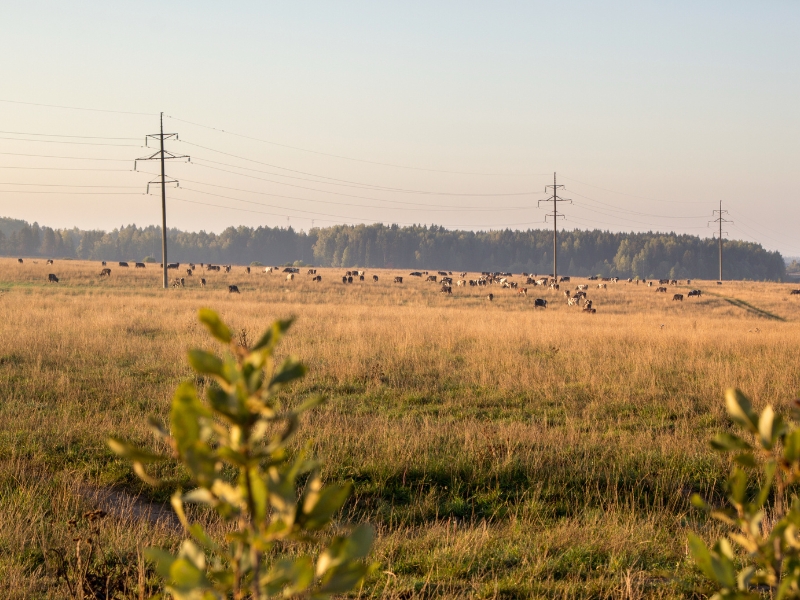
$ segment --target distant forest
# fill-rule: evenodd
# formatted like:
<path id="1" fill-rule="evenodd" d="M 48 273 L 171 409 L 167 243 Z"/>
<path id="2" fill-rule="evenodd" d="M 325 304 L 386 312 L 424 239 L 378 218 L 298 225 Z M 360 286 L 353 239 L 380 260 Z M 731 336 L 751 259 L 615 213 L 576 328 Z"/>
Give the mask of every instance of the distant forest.
<path id="1" fill-rule="evenodd" d="M 169 260 L 179 262 L 207 262 L 227 264 L 247 264 L 258 262 L 266 265 L 305 264 L 327 267 L 345 267 L 423 269 L 443 269 L 455 271 L 508 271 L 546 274 L 552 271 L 552 230 L 453 231 L 437 226 L 401 226 L 376 224 L 319 228 L 298 232 L 291 228 L 247 227 L 229 228 L 220 233 L 169 231 Z M 658 277 L 716 279 L 718 272 L 718 248 L 716 240 L 671 233 L 613 233 L 599 230 L 585 231 L 559 232 L 559 274 L 579 276 L 594 275 L 649 278 Z M 59 230 L 8 218 L 0 218 L 0 254 L 7 256 L 140 261 L 150 258 L 160 263 L 161 229 L 154 226 L 142 228 L 132 225 L 109 231 L 69 229 Z M 734 240 L 724 240 L 725 279 L 785 280 L 786 266 L 780 253 L 767 251 L 757 244 Z"/>

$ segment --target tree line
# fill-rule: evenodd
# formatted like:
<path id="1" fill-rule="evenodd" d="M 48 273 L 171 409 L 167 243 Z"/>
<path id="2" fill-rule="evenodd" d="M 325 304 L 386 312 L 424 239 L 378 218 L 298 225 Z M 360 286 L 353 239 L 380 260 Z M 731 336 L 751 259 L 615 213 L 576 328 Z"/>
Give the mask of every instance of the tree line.
<path id="1" fill-rule="evenodd" d="M 342 267 L 425 269 L 461 271 L 503 271 L 547 274 L 552 271 L 553 253 L 552 231 L 531 229 L 527 230 L 468 231 L 450 230 L 439 226 L 341 225 L 296 232 L 293 228 L 229 227 L 220 233 L 168 231 L 169 261 L 277 265 L 288 264 Z M 659 277 L 715 279 L 718 275 L 718 246 L 716 240 L 672 233 L 615 233 L 599 230 L 558 232 L 558 261 L 560 274 L 579 276 L 595 275 L 649 278 Z M 17 220 L 0 218 L 0 254 L 7 256 L 33 256 L 95 260 L 152 260 L 161 262 L 161 227 L 123 226 L 112 231 L 69 229 L 58 230 Z M 782 280 L 786 277 L 786 265 L 780 253 L 767 251 L 760 244 L 727 239 L 723 243 L 725 279 Z"/>

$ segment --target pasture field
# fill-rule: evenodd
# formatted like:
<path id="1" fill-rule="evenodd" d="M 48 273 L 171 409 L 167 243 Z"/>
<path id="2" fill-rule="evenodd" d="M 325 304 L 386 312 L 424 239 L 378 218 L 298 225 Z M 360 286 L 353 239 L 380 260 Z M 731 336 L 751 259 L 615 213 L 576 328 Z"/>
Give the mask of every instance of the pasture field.
<path id="1" fill-rule="evenodd" d="M 708 439 L 728 426 L 722 399 L 725 388 L 736 385 L 750 395 L 758 408 L 768 403 L 783 413 L 800 392 L 800 296 L 789 296 L 789 284 L 694 281 L 659 294 L 654 288 L 622 282 L 588 290 L 597 312 L 592 316 L 566 304 L 563 294 L 530 286 L 527 299 L 510 289 L 455 287 L 451 296 L 403 271 L 367 270 L 367 282 L 342 285 L 342 269 L 317 269 L 323 281 L 315 284 L 302 268 L 294 282 L 259 269 L 186 276 L 186 288 L 161 290 L 159 265 L 123 269 L 110 262 L 111 278 L 100 279 L 98 262 L 26 260 L 0 259 L 0 585 L 9 598 L 66 598 L 67 588 L 54 577 L 55 551 L 75 548 L 69 522 L 95 506 L 122 505 L 104 520 L 98 539 L 106 565 L 117 572 L 119 593 L 138 598 L 139 550 L 148 545 L 174 546 L 181 538 L 168 520 L 152 523 L 130 496 L 160 504 L 173 490 L 148 488 L 104 444 L 109 435 L 123 435 L 145 445 L 153 443 L 144 421 L 149 414 L 165 418 L 177 382 L 192 375 L 184 357 L 188 347 L 214 347 L 195 317 L 199 307 L 213 307 L 245 340 L 253 341 L 274 318 L 296 315 L 298 320 L 278 352 L 299 355 L 311 369 L 294 394 L 323 393 L 330 400 L 307 419 L 297 443 L 311 439 L 328 480 L 353 480 L 356 490 L 342 521 L 370 521 L 378 532 L 373 558 L 382 566 L 357 596 L 389 598 L 594 598 L 689 597 L 702 592 L 704 584 L 687 555 L 686 531 L 695 530 L 711 538 L 720 532 L 688 503 L 693 492 L 718 502 L 729 466 L 709 448 Z M 704 296 L 672 302 L 672 294 L 700 288 Z M 549 300 L 548 309 L 533 309 L 536 296 Z M 237 284 L 242 294 L 227 294 L 228 284 Z M 47 273 L 57 273 L 60 283 L 47 283 Z"/>

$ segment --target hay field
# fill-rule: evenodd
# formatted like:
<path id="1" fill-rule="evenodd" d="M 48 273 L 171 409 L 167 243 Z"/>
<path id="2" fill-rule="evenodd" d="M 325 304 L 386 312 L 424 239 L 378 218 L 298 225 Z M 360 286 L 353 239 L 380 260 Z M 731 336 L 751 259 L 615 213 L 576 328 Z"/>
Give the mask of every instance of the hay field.
<path id="1" fill-rule="evenodd" d="M 691 282 L 704 296 L 673 303 L 671 294 L 689 291 L 685 284 L 660 295 L 647 286 L 619 283 L 589 293 L 598 314 L 588 315 L 566 305 L 562 294 L 530 287 L 527 299 L 513 290 L 453 287 L 452 297 L 439 294 L 439 285 L 408 277 L 408 271 L 367 270 L 368 282 L 342 285 L 340 269 L 319 269 L 323 282 L 314 284 L 304 272 L 293 281 L 262 271 L 203 274 L 209 285 L 200 289 L 198 272 L 183 289 L 161 290 L 158 267 L 120 269 L 111 263 L 112 277 L 99 279 L 100 263 L 0 259 L 0 581 L 13 598 L 63 598 L 67 590 L 54 579 L 52 551 L 72 546 L 68 520 L 109 499 L 126 507 L 105 520 L 101 535 L 107 563 L 119 571 L 119 589 L 137 598 L 138 548 L 153 544 L 168 546 L 181 539 L 167 522 L 152 524 L 127 494 L 160 503 L 171 490 L 149 490 L 105 447 L 105 438 L 117 433 L 147 444 L 146 415 L 165 417 L 175 384 L 192 375 L 184 359 L 188 347 L 213 345 L 195 319 L 198 307 L 212 307 L 246 339 L 253 340 L 273 318 L 297 315 L 298 321 L 279 351 L 300 355 L 311 371 L 295 393 L 323 392 L 330 401 L 308 419 L 298 442 L 311 438 L 329 480 L 352 479 L 356 492 L 343 519 L 369 520 L 379 532 L 374 555 L 382 567 L 359 595 L 384 598 L 689 597 L 703 584 L 687 557 L 686 532 L 691 528 L 713 536 L 715 530 L 688 505 L 693 491 L 714 499 L 728 468 L 708 447 L 709 438 L 727 425 L 722 403 L 723 389 L 735 385 L 750 394 L 759 408 L 768 402 L 782 411 L 800 392 L 800 301 L 787 284 Z M 549 301 L 548 309 L 533 309 L 536 295 Z M 47 273 L 58 274 L 59 284 L 47 284 Z M 237 284 L 242 294 L 227 294 L 228 284 Z M 403 285 L 391 283 L 395 274 L 405 276 Z"/>

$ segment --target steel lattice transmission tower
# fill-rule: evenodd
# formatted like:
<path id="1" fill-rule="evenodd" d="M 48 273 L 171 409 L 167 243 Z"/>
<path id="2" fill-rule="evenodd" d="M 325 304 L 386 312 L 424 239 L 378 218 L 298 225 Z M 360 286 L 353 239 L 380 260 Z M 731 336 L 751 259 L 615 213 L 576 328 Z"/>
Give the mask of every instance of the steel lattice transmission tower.
<path id="1" fill-rule="evenodd" d="M 708 222 L 708 223 L 717 222 L 719 226 L 718 245 L 719 243 L 719 277 L 718 281 L 722 283 L 722 236 L 728 232 L 722 232 L 722 223 L 732 223 L 734 222 L 724 218 L 723 215 L 728 213 L 728 211 L 721 208 L 721 199 L 719 205 L 719 209 L 713 211 L 713 214 L 718 214 L 718 218 Z"/>
<path id="2" fill-rule="evenodd" d="M 556 174 L 554 171 L 554 181 L 553 185 L 545 186 L 545 193 L 552 188 L 552 197 L 538 201 L 539 206 L 543 202 L 553 202 L 553 210 L 552 214 L 548 214 L 544 217 L 552 216 L 554 220 L 553 241 L 553 277 L 557 283 L 558 279 L 557 270 L 557 219 L 560 215 L 564 219 L 564 215 L 557 212 L 557 202 L 568 202 L 572 203 L 573 200 L 561 198 L 558 194 L 558 189 L 564 189 L 565 185 L 558 185 L 556 182 Z"/>
<path id="3" fill-rule="evenodd" d="M 184 159 L 191 160 L 188 155 L 176 155 L 164 149 L 164 140 L 172 138 L 179 140 L 177 133 L 173 133 L 165 134 L 163 130 L 163 111 L 160 115 L 160 134 L 151 134 L 146 136 L 145 145 L 149 147 L 149 138 L 158 139 L 160 143 L 160 149 L 150 156 L 140 158 L 135 160 L 134 169 L 136 171 L 138 161 L 160 160 L 160 177 L 147 183 L 147 193 L 149 194 L 150 185 L 155 184 L 160 184 L 162 194 L 162 255 L 163 285 L 164 289 L 168 289 L 168 275 L 167 238 L 166 209 L 166 185 L 169 183 L 179 185 L 178 181 L 174 179 L 167 179 L 165 172 L 165 161 L 173 159 Z"/>

